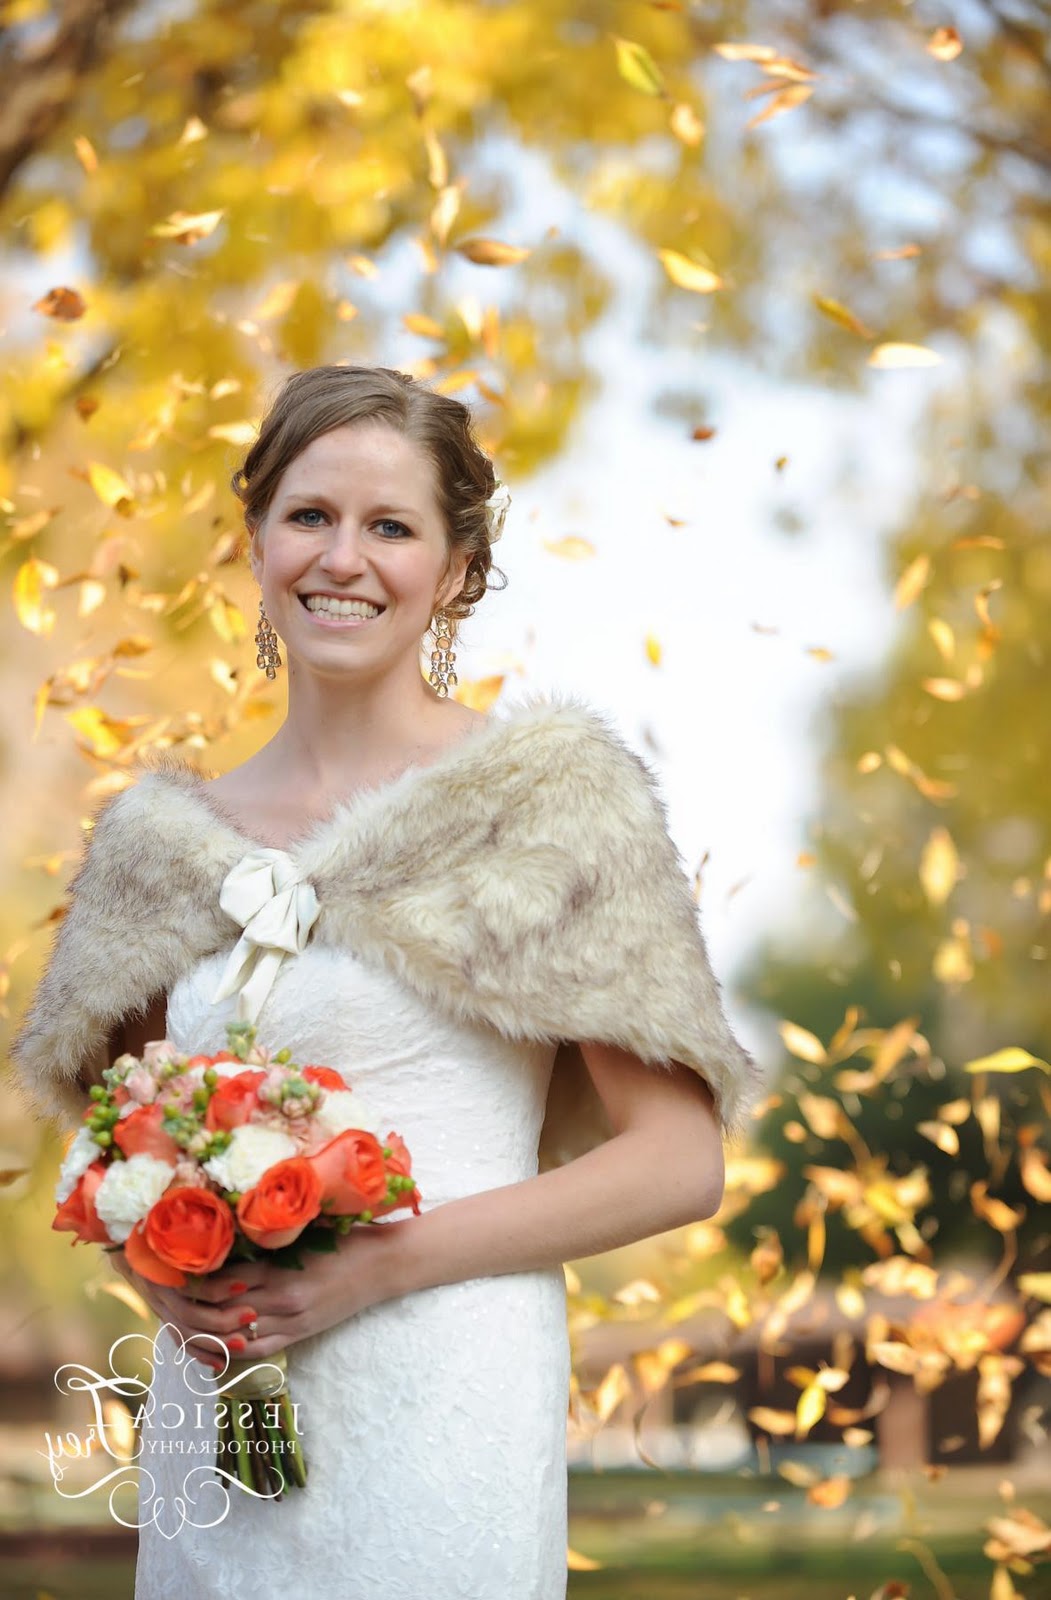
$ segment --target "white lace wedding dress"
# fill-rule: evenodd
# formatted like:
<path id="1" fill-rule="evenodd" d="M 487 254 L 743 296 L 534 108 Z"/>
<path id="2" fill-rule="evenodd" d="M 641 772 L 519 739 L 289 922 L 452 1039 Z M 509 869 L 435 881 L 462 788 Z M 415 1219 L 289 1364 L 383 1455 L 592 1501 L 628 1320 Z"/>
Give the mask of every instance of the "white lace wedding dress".
<path id="1" fill-rule="evenodd" d="M 298 1406 L 309 1473 L 307 1486 L 271 1504 L 220 1484 L 209 1465 L 214 1429 L 208 1397 L 216 1382 L 199 1362 L 178 1363 L 174 1344 L 162 1333 L 152 1392 L 153 1411 L 141 1435 L 137 1600 L 564 1600 L 566 1583 L 566 1421 L 570 1368 L 563 1271 L 558 1268 L 458 1281 L 389 1300 L 289 1349 L 290 1391 Z M 281 965 L 257 1023 L 261 1042 L 291 1047 L 295 1060 L 333 1065 L 361 1087 L 383 1125 L 400 1133 L 409 1148 L 424 1211 L 465 1195 L 533 1177 L 555 1047 L 506 1040 L 492 1030 L 448 1021 L 387 973 L 367 968 L 350 952 L 310 943 Z M 229 951 L 201 961 L 169 994 L 167 1035 L 183 1048 L 210 1052 L 225 1047 L 224 1024 L 235 1016 L 234 999 L 212 1004 Z"/>

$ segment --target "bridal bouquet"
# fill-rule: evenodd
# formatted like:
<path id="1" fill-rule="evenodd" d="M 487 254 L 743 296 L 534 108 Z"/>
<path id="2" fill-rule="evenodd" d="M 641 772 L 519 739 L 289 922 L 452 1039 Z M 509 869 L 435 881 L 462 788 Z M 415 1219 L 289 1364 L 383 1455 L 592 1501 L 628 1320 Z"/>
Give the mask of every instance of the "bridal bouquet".
<path id="1" fill-rule="evenodd" d="M 74 1239 L 122 1249 L 131 1268 L 150 1282 L 181 1288 L 233 1261 L 266 1258 L 281 1266 L 302 1268 L 302 1249 L 335 1251 L 339 1235 L 400 1207 L 421 1208 L 408 1151 L 394 1131 L 381 1144 L 363 1098 L 330 1066 L 295 1065 L 287 1048 L 273 1052 L 256 1042 L 252 1023 L 230 1023 L 227 1027 L 228 1048 L 213 1055 L 186 1055 L 167 1040 L 146 1044 L 142 1059 L 126 1053 L 109 1065 L 65 1154 L 56 1191 L 55 1231 L 73 1231 Z M 230 1461 L 242 1486 L 271 1498 L 306 1482 L 306 1467 L 287 1385 L 287 1358 L 282 1351 L 265 1362 L 234 1360 L 223 1393 L 238 1404 L 218 1404 L 219 1472 Z"/>

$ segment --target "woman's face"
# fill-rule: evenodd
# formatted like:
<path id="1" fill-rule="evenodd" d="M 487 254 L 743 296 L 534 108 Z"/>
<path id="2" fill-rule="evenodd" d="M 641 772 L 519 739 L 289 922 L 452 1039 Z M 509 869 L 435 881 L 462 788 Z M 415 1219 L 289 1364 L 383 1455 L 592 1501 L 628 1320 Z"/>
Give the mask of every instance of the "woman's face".
<path id="1" fill-rule="evenodd" d="M 436 499 L 435 468 L 419 446 L 385 423 L 367 421 L 341 426 L 313 440 L 288 467 L 279 482 L 261 526 L 252 537 L 250 559 L 271 624 L 284 642 L 289 654 L 322 674 L 344 672 L 348 666 L 382 668 L 410 652 L 418 663 L 420 643 L 436 609 L 459 593 L 470 557 L 461 553 L 447 573 L 448 552 L 443 521 Z M 319 609 L 318 598 L 307 607 L 307 597 L 324 595 L 366 601 L 381 608 L 378 615 L 342 614 L 347 608 Z"/>

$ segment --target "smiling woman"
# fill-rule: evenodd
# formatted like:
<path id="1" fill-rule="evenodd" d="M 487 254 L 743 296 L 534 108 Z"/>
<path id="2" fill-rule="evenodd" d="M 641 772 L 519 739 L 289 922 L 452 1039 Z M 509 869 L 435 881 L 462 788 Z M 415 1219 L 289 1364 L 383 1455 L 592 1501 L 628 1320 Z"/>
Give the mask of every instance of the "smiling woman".
<path id="1" fill-rule="evenodd" d="M 325 368 L 290 379 L 245 463 L 242 485 L 252 568 L 288 658 L 288 716 L 272 740 L 238 769 L 210 781 L 167 756 L 111 801 L 97 819 L 45 977 L 12 1054 L 37 1102 L 82 1118 L 84 1087 L 102 1049 L 136 1048 L 135 1017 L 189 1054 L 222 1050 L 232 1018 L 256 1024 L 261 1043 L 342 1073 L 388 1139 L 404 1138 L 422 1203 L 418 1216 L 360 1225 L 293 1273 L 261 1257 L 223 1265 L 193 1289 L 155 1284 L 115 1261 L 164 1323 L 144 1445 L 136 1600 L 277 1600 L 304 1586 L 324 1600 L 558 1600 L 566 1588 L 566 1432 L 570 1360 L 562 1263 L 712 1214 L 722 1194 L 721 1135 L 738 1131 L 759 1083 L 755 1064 L 730 1033 L 653 775 L 590 708 L 545 697 L 488 717 L 436 692 L 419 670 L 420 635 L 437 612 L 436 646 L 483 591 L 505 503 L 460 403 L 383 369 Z M 217 1520 L 214 1506 L 173 1531 L 166 1517 L 197 1504 L 186 1466 L 215 1440 L 208 1418 L 179 1402 L 204 1375 L 205 1337 L 238 1354 L 245 1338 L 262 1361 L 289 1350 L 310 1475 L 302 1492 L 276 1509 L 239 1492 Z M 195 1418 L 169 1436 L 160 1419 L 186 1411 Z"/>

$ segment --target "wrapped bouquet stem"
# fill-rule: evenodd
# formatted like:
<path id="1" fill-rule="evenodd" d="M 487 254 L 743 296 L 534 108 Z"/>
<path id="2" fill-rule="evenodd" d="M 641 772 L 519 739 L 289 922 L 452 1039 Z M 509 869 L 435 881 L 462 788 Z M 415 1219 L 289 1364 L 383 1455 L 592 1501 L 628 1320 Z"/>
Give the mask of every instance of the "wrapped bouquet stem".
<path id="1" fill-rule="evenodd" d="M 285 1352 L 279 1352 L 265 1360 L 232 1359 L 222 1375 L 216 1405 L 217 1445 L 216 1466 L 222 1474 L 236 1475 L 243 1486 L 266 1497 L 280 1499 L 288 1488 L 305 1487 L 307 1472 L 301 1437 L 288 1386 L 288 1364 Z"/>

